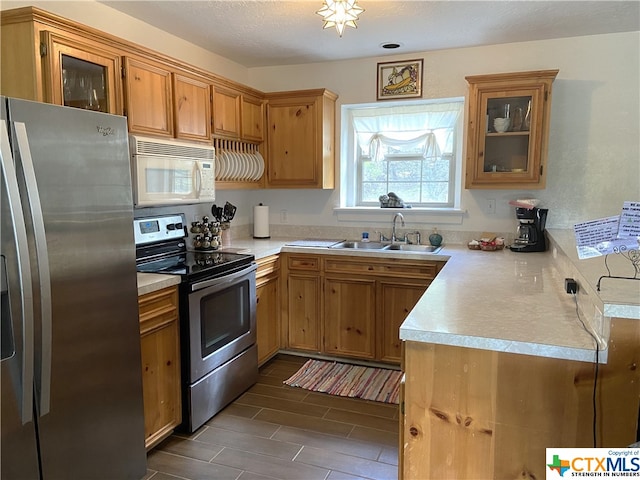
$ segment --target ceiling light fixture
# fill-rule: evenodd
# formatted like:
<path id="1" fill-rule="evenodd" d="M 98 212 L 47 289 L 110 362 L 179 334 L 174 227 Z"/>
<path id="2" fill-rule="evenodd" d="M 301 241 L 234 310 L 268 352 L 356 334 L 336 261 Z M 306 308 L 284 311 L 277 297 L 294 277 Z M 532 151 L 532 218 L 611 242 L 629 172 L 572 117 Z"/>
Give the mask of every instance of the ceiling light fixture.
<path id="1" fill-rule="evenodd" d="M 404 45 L 403 44 L 398 42 L 388 42 L 380 44 L 380 47 L 384 49 L 395 49 L 399 48 Z"/>
<path id="2" fill-rule="evenodd" d="M 316 12 L 324 18 L 324 29 L 328 28 L 335 27 L 341 38 L 346 25 L 357 29 L 355 21 L 358 20 L 358 16 L 365 10 L 357 5 L 357 0 L 324 0 L 322 8 Z"/>

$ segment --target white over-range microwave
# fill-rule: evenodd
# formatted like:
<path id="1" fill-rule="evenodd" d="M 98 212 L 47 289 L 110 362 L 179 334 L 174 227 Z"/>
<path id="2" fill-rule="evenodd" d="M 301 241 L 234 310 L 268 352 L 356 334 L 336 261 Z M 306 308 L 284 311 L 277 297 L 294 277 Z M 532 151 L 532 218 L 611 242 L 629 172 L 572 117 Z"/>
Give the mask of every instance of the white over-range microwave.
<path id="1" fill-rule="evenodd" d="M 129 142 L 132 165 L 132 180 L 135 206 L 140 207 L 203 203 L 215 201 L 215 152 L 212 146 L 130 135 Z"/>

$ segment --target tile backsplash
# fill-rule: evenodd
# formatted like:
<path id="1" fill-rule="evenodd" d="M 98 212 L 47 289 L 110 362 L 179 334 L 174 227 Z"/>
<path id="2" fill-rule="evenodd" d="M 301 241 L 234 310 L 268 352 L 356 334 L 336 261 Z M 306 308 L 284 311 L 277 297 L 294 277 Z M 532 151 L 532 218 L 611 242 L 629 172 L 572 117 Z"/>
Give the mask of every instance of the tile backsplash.
<path id="1" fill-rule="evenodd" d="M 321 239 L 339 239 L 356 240 L 361 238 L 363 232 L 368 232 L 370 241 L 375 241 L 379 239 L 377 231 L 381 231 L 388 238 L 391 234 L 391 229 L 375 227 L 370 228 L 360 227 L 326 226 L 292 225 L 283 225 L 271 224 L 270 229 L 271 238 L 281 238 L 304 239 L 308 238 Z M 438 228 L 438 232 L 443 238 L 443 244 L 460 245 L 465 245 L 470 241 L 481 237 L 482 232 L 455 231 Z M 252 238 L 252 225 L 245 224 L 231 227 L 233 238 Z M 434 229 L 430 227 L 420 231 L 421 235 L 421 244 L 429 244 L 428 238 Z M 504 237 L 506 246 L 513 242 L 514 236 L 512 232 L 494 232 L 498 236 Z M 412 232 L 416 229 L 397 228 L 398 234 L 403 235 L 407 232 Z"/>

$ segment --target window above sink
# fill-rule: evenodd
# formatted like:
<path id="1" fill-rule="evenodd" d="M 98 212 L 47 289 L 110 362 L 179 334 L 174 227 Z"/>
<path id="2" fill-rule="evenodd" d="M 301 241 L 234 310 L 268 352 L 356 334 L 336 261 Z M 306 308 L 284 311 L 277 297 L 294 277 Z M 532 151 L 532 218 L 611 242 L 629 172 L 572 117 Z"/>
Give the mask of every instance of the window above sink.
<path id="1" fill-rule="evenodd" d="M 379 197 L 390 192 L 396 193 L 405 203 L 416 209 L 426 209 L 430 212 L 441 211 L 457 213 L 460 203 L 462 164 L 463 110 L 464 98 L 454 98 L 400 103 L 346 105 L 342 107 L 342 158 L 347 160 L 341 163 L 340 212 L 344 209 L 380 209 Z"/>

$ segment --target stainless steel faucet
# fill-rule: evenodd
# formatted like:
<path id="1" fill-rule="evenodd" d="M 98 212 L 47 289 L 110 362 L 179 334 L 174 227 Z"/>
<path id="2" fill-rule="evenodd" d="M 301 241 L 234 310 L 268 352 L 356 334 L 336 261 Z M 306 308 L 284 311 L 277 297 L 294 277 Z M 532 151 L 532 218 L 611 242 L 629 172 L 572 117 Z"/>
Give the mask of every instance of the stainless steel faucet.
<path id="1" fill-rule="evenodd" d="M 421 235 L 420 231 L 416 231 L 414 232 L 409 232 L 405 234 L 405 237 L 406 243 L 420 245 L 421 243 Z M 413 242 L 410 240 L 410 236 L 415 236 L 415 240 Z"/>
<path id="2" fill-rule="evenodd" d="M 395 213 L 395 214 L 392 221 L 392 232 L 391 239 L 392 243 L 397 241 L 396 230 L 396 221 L 398 217 L 401 219 L 401 224 L 403 228 L 405 226 L 405 222 L 404 218 L 402 214 L 398 212 L 399 213 Z"/>

